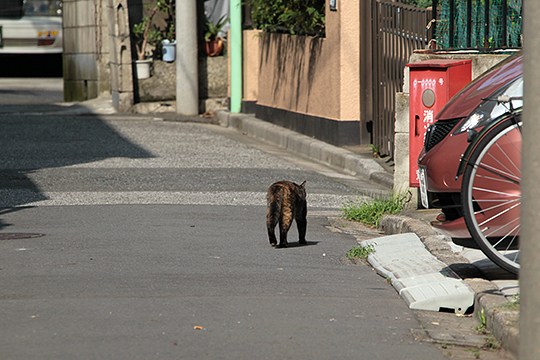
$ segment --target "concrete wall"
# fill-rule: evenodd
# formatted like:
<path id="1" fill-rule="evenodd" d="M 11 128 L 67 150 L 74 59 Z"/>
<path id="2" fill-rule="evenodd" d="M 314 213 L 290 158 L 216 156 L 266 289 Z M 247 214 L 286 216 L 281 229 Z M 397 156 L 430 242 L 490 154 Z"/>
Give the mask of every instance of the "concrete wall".
<path id="1" fill-rule="evenodd" d="M 110 89 L 114 108 L 120 111 L 127 111 L 133 106 L 134 100 L 134 90 L 130 34 L 129 11 L 128 0 L 107 0 L 107 13 L 108 23 L 112 25 L 108 30 L 108 35 L 106 41 L 110 47 L 110 53 L 108 57 L 110 69 Z M 103 70 L 102 75 L 106 73 Z"/>
<path id="2" fill-rule="evenodd" d="M 160 60 L 154 60 L 152 67 L 152 77 L 145 79 L 134 80 L 138 83 L 138 102 L 149 102 L 172 101 L 176 100 L 176 63 L 167 63 Z M 227 97 L 227 88 L 228 84 L 227 69 L 227 64 L 228 58 L 225 56 L 218 56 L 214 57 L 199 57 L 199 96 L 201 100 L 208 99 L 223 99 Z"/>
<path id="3" fill-rule="evenodd" d="M 64 48 L 63 62 L 64 66 L 64 97 L 66 101 L 83 101 L 97 97 L 102 93 L 112 93 L 113 103 L 118 110 L 125 111 L 133 105 L 133 88 L 131 62 L 131 48 L 129 36 L 128 7 L 127 0 L 64 0 L 63 30 Z"/>
<path id="4" fill-rule="evenodd" d="M 394 191 L 399 192 L 410 190 L 413 194 L 417 194 L 417 188 L 409 188 L 409 69 L 405 67 L 404 72 L 405 76 L 403 92 L 396 95 L 396 111 L 395 134 L 395 151 L 394 158 L 395 162 L 394 179 Z M 483 54 L 471 53 L 467 54 L 461 53 L 434 54 L 424 53 L 416 53 L 411 56 L 409 63 L 432 59 L 472 59 L 472 79 L 474 79 L 504 59 L 509 55 L 501 54 Z"/>
<path id="5" fill-rule="evenodd" d="M 108 88 L 108 84 L 104 81 L 104 77 L 99 76 L 99 72 L 102 68 L 100 60 L 100 52 L 107 52 L 103 39 L 104 38 L 106 23 L 102 21 L 102 8 L 103 2 L 99 0 L 63 0 L 63 29 L 64 53 L 63 57 L 64 75 L 64 97 L 66 101 L 80 101 L 96 97 L 100 92 Z"/>

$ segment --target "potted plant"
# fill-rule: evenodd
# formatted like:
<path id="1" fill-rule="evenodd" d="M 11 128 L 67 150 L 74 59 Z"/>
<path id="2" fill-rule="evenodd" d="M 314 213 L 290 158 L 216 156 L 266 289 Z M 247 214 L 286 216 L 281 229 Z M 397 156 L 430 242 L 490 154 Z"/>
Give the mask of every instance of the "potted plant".
<path id="1" fill-rule="evenodd" d="M 211 57 L 221 55 L 222 51 L 223 51 L 224 41 L 220 34 L 221 31 L 228 20 L 227 16 L 222 16 L 215 25 L 210 19 L 206 18 L 205 25 L 205 32 L 204 36 L 205 44 L 205 53 Z"/>
<path id="2" fill-rule="evenodd" d="M 133 34 L 136 40 L 136 46 L 137 58 L 136 62 L 137 76 L 140 79 L 144 79 L 150 77 L 150 68 L 152 60 L 149 56 L 148 46 L 151 44 L 155 44 L 160 39 L 160 33 L 153 26 L 153 20 L 159 9 L 157 3 L 150 11 L 148 15 L 144 17 L 141 22 L 134 25 L 133 28 Z"/>
<path id="3" fill-rule="evenodd" d="M 161 36 L 160 40 L 161 42 L 162 48 L 161 48 L 162 60 L 166 62 L 174 62 L 176 57 L 176 34 L 175 30 L 176 20 L 176 0 L 157 0 L 157 6 L 159 10 L 163 15 L 165 25 L 161 27 Z"/>

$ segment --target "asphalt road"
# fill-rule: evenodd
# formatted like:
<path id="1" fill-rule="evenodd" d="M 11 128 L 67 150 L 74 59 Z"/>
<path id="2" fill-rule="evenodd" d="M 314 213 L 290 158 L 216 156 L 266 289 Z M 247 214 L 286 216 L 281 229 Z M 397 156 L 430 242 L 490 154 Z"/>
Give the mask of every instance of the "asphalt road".
<path id="1" fill-rule="evenodd" d="M 443 355 L 435 345 L 415 341 L 413 331 L 421 326 L 391 286 L 367 265 L 350 265 L 343 256 L 356 242 L 354 238 L 329 228 L 328 216 L 335 216 L 344 201 L 384 192 L 384 188 L 337 172 L 248 139 L 233 131 L 210 125 L 165 122 L 158 119 L 132 117 L 61 116 L 35 112 L 2 113 L 0 105 L 0 253 L 0 359 L 102 359 L 255 359 L 443 359 Z M 268 244 L 264 222 L 266 188 L 275 180 L 307 181 L 309 208 L 307 246 L 295 246 L 297 235 L 295 226 L 289 235 L 292 247 L 276 250 Z"/>

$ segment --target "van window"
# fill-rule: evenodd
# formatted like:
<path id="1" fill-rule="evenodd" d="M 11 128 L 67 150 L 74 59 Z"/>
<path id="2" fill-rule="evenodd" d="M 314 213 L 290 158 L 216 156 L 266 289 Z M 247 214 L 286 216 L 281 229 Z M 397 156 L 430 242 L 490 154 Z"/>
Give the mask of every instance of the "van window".
<path id="1" fill-rule="evenodd" d="M 2 0 L 0 3 L 0 18 L 21 18 L 23 15 L 23 0 Z"/>
<path id="2" fill-rule="evenodd" d="M 58 0 L 24 0 L 24 16 L 62 16 L 62 1 Z"/>

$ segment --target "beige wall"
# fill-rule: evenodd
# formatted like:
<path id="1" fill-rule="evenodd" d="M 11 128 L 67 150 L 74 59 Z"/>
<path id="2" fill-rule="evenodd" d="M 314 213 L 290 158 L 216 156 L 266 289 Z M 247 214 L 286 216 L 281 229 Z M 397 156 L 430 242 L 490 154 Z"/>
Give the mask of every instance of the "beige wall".
<path id="1" fill-rule="evenodd" d="M 256 101 L 257 99 L 259 80 L 260 45 L 261 31 L 257 30 L 244 30 L 243 33 L 243 79 L 242 83 L 243 85 L 242 97 L 244 101 Z"/>
<path id="2" fill-rule="evenodd" d="M 258 86 L 256 91 L 252 80 L 254 71 L 252 59 L 244 60 L 244 82 L 244 100 L 250 101 L 257 100 L 258 104 L 300 113 L 337 120 L 360 120 L 360 28 L 359 24 L 360 10 L 358 2 L 340 2 L 338 11 L 329 11 L 327 3 L 326 20 L 326 38 L 263 33 L 259 38 Z M 257 45 L 255 41 L 249 42 L 244 38 L 244 48 Z"/>
<path id="3" fill-rule="evenodd" d="M 258 104 L 313 115 L 331 118 L 339 118 L 339 61 L 339 57 L 331 55 L 339 52 L 339 47 L 326 39 L 266 33 L 262 36 L 258 94 Z"/>
<path id="4" fill-rule="evenodd" d="M 332 20 L 331 25 L 338 21 L 340 23 L 338 39 L 332 38 L 328 40 L 334 41 L 339 39 L 340 43 L 340 114 L 339 119 L 360 119 L 360 6 L 359 1 L 340 1 L 338 11 L 331 13 L 338 15 L 339 19 Z"/>

